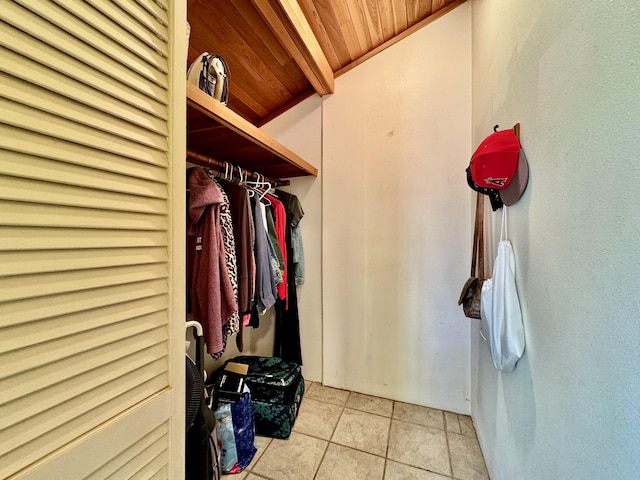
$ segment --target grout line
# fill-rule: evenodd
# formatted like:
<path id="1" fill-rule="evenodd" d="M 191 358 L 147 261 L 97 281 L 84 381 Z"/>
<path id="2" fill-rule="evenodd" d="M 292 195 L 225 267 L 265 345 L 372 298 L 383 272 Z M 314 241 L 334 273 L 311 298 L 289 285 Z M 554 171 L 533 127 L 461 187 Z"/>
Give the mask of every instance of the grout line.
<path id="1" fill-rule="evenodd" d="M 331 443 L 327 441 L 323 454 L 313 475 L 312 479 L 316 478 L 320 470 L 320 468 L 326 456 L 330 444 Z M 314 438 L 316 437 L 311 437 Z"/>
<path id="2" fill-rule="evenodd" d="M 274 438 L 270 437 L 261 437 L 264 438 L 269 438 L 269 442 L 267 444 L 263 449 L 262 453 L 259 456 L 256 460 L 254 455 L 254 458 L 247 468 L 243 471 L 247 473 L 247 475 L 252 474 L 256 475 L 259 477 L 264 478 L 268 480 L 272 480 L 267 477 L 262 475 L 254 474 L 253 471 L 256 466 L 262 458 L 266 452 L 268 448 L 273 442 Z M 255 444 L 255 438 L 258 435 L 254 435 L 254 446 Z M 253 463 L 253 465 L 250 464 Z"/>
<path id="3" fill-rule="evenodd" d="M 381 415 L 351 407 L 347 407 L 348 401 L 353 391 L 337 389 L 348 392 L 347 400 L 341 405 L 336 404 L 326 400 L 314 398 L 305 395 L 304 399 L 309 398 L 313 400 L 340 408 L 340 413 L 328 440 L 311 434 L 301 432 L 294 430 L 296 434 L 305 436 L 325 442 L 326 446 L 316 469 L 313 475 L 312 479 L 316 479 L 321 466 L 325 459 L 330 444 L 332 444 L 384 459 L 383 476 L 383 480 L 386 474 L 389 461 L 393 461 L 422 471 L 434 473 L 445 477 L 454 480 L 453 473 L 451 453 L 449 442 L 445 412 L 444 410 L 434 409 L 442 412 L 444 429 L 443 430 L 411 421 L 394 418 L 397 404 L 402 402 L 389 399 L 392 403 L 391 416 Z M 390 459 L 388 457 L 389 452 L 391 427 L 394 420 L 398 422 L 419 426 L 439 431 L 444 431 L 445 435 L 449 463 L 450 473 L 447 475 L 401 461 Z M 349 445 L 344 445 L 333 440 L 337 428 L 340 423 L 347 408 L 356 412 L 367 413 L 389 419 L 389 424 L 385 452 L 384 456 L 357 448 Z M 252 472 L 259 460 L 251 468 L 247 468 L 245 472 L 256 475 L 267 480 L 280 480 Z M 268 448 L 272 443 L 274 439 L 270 439 L 269 443 L 265 448 L 260 458 L 265 455 Z M 455 412 L 449 412 L 455 414 L 460 427 L 460 422 L 458 416 Z M 315 384 L 322 385 L 317 382 L 312 382 Z"/>
<path id="4" fill-rule="evenodd" d="M 396 402 L 394 401 L 393 400 L 391 414 L 388 431 L 387 434 L 387 445 L 385 453 L 385 459 L 388 458 L 389 447 L 390 441 L 390 436 L 391 426 L 394 419 L 393 416 L 395 409 Z M 385 471 L 386 469 L 386 461 L 385 463 Z"/>
<path id="5" fill-rule="evenodd" d="M 375 456 L 382 459 L 386 459 L 386 457 L 379 454 L 373 453 L 368 451 L 362 450 L 356 447 L 346 445 L 336 442 L 331 441 L 333 442 L 329 442 L 329 443 L 346 448 L 352 450 L 362 453 L 370 455 Z"/>
<path id="6" fill-rule="evenodd" d="M 346 404 L 348 400 L 347 396 L 347 400 L 343 406 L 341 406 L 341 411 L 337 421 L 333 429 L 329 438 L 329 442 L 331 442 L 334 436 L 341 419 L 342 419 L 344 412 L 346 408 Z"/>
<path id="7" fill-rule="evenodd" d="M 385 458 L 383 472 L 383 480 L 386 476 L 386 474 L 388 459 L 390 440 L 390 434 L 393 421 L 393 416 L 396 402 L 392 400 L 392 404 L 391 415 L 389 418 L 389 425 L 387 433 L 387 438 L 385 454 Z"/>
<path id="8" fill-rule="evenodd" d="M 348 398 L 351 392 L 350 391 L 348 396 L 346 401 L 345 399 L 345 404 L 341 407 L 341 411 L 337 421 L 329 437 L 329 440 L 323 440 L 327 442 L 327 446 L 326 446 L 317 468 L 316 472 L 314 474 L 313 479 L 315 479 L 326 456 L 329 446 L 333 442 L 331 441 L 334 435 L 341 418 L 342 418 Z M 328 402 L 322 402 L 327 403 L 332 404 Z M 318 438 L 313 436 L 312 436 L 314 438 Z"/>
<path id="9" fill-rule="evenodd" d="M 369 414 L 372 415 L 388 419 L 392 419 L 392 417 L 375 413 L 369 411 L 363 410 L 357 408 L 351 407 L 347 407 L 345 404 L 345 409 L 348 409 L 356 412 Z"/>
<path id="10" fill-rule="evenodd" d="M 388 451 L 389 441 L 387 441 L 387 450 L 384 456 L 357 448 L 352 446 L 345 445 L 309 434 L 300 432 L 294 432 L 300 435 L 305 436 L 328 443 L 313 478 L 315 479 L 319 471 L 320 466 L 323 462 L 330 444 L 332 444 L 352 450 L 377 457 L 385 460 L 384 473 L 386 473 L 386 467 L 389 460 L 393 461 L 397 463 L 423 471 L 432 473 L 447 477 L 454 478 L 450 475 L 446 475 L 439 472 L 401 461 L 388 458 Z M 253 468 L 245 470 L 245 471 L 264 478 L 268 480 L 280 480 L 252 472 Z M 406 424 L 411 422 L 402 422 Z M 412 424 L 416 426 L 420 424 Z M 286 439 L 282 441 L 287 441 Z"/>
<path id="11" fill-rule="evenodd" d="M 402 461 L 391 459 L 387 459 L 385 460 L 392 461 L 401 465 L 407 466 L 412 468 L 413 469 L 420 470 L 421 472 L 425 472 L 432 473 L 445 478 L 449 479 L 454 478 L 450 475 L 441 473 L 434 470 L 432 470 L 418 466 L 414 464 L 406 463 Z M 457 480 L 459 479 L 455 479 L 453 480 Z"/>
<path id="12" fill-rule="evenodd" d="M 419 423 L 413 421 L 405 420 L 397 418 L 393 418 L 391 419 L 400 422 L 418 426 L 434 430 L 442 432 L 447 430 L 445 429 Z"/>
<path id="13" fill-rule="evenodd" d="M 445 477 L 454 478 L 451 474 L 447 475 L 442 473 L 399 460 L 391 459 L 388 456 L 389 441 L 387 441 L 387 450 L 384 456 L 360 449 L 356 447 L 346 445 L 309 434 L 300 432 L 296 432 L 297 434 L 305 436 L 326 442 L 328 443 L 319 465 L 321 465 L 325 457 L 329 445 L 332 444 L 339 446 L 362 453 L 378 457 L 385 460 L 385 467 L 384 471 L 386 474 L 386 466 L 388 461 L 393 461 L 399 464 L 414 468 L 419 470 L 436 474 Z M 452 474 L 452 468 L 450 452 L 449 453 L 448 439 L 447 442 L 447 446 L 450 469 Z M 314 480 L 319 470 L 319 466 L 317 470 L 313 476 Z M 402 422 L 404 423 L 408 423 L 420 426 L 422 425 L 409 422 Z M 278 480 L 276 479 L 268 479 L 271 480 Z"/>
<path id="14" fill-rule="evenodd" d="M 445 438 L 446 440 L 448 457 L 450 470 L 450 475 L 453 479 L 452 457 L 449 443 L 449 433 L 446 429 L 446 424 L 445 427 Z"/>

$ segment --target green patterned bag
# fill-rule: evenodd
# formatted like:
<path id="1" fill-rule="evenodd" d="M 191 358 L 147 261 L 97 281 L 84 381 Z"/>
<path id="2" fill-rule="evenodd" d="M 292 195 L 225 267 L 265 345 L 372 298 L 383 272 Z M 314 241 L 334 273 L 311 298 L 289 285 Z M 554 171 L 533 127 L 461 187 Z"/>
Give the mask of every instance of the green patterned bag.
<path id="1" fill-rule="evenodd" d="M 297 416 L 300 403 L 303 397 L 305 388 L 300 366 L 294 363 L 286 362 L 276 357 L 248 356 L 239 356 L 228 361 L 250 365 L 245 383 L 250 387 L 256 430 L 256 434 L 276 438 L 285 439 L 289 437 Z"/>

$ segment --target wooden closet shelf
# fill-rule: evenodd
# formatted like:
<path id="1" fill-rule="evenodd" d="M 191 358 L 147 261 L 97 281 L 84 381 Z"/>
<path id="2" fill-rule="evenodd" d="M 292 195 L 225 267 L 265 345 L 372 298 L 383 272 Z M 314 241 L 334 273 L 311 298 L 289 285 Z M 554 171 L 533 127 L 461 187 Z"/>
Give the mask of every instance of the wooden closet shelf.
<path id="1" fill-rule="evenodd" d="M 192 151 L 257 172 L 273 178 L 285 178 L 310 175 L 317 176 L 318 169 L 264 133 L 255 126 L 193 85 L 187 83 L 187 147 Z"/>

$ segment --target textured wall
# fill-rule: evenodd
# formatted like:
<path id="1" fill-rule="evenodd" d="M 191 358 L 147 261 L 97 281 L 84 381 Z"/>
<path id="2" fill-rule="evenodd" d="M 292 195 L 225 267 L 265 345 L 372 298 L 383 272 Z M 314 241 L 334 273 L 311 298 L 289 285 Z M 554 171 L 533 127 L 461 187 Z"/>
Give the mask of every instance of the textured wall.
<path id="1" fill-rule="evenodd" d="M 510 210 L 509 232 L 516 254 L 517 283 L 524 316 L 527 342 L 526 353 L 513 374 L 499 374 L 492 365 L 486 344 L 472 331 L 473 414 L 492 480 L 587 479 L 640 479 L 640 353 L 640 326 L 637 293 L 640 282 L 640 163 L 638 159 L 640 116 L 640 13 L 636 1 L 603 2 L 570 0 L 563 2 L 473 0 L 473 148 L 498 124 L 505 128 L 519 121 L 522 127 L 522 142 L 530 163 L 531 181 L 524 198 Z"/>
<path id="2" fill-rule="evenodd" d="M 319 169 L 319 177 L 303 177 L 291 179 L 291 185 L 283 189 L 295 194 L 302 204 L 305 214 L 300 224 L 305 256 L 305 283 L 297 289 L 298 296 L 303 362 L 303 374 L 307 380 L 321 381 L 322 377 L 322 263 L 321 259 L 322 249 L 322 147 L 321 143 L 322 101 L 319 96 L 314 95 L 265 125 L 263 131 Z"/>
<path id="3" fill-rule="evenodd" d="M 323 238 L 324 382 L 328 385 L 464 413 L 469 413 L 469 323 L 456 303 L 461 285 L 468 277 L 470 242 L 470 198 L 463 174 L 470 155 L 471 83 L 470 5 L 466 4 L 337 79 L 335 93 L 323 100 Z"/>

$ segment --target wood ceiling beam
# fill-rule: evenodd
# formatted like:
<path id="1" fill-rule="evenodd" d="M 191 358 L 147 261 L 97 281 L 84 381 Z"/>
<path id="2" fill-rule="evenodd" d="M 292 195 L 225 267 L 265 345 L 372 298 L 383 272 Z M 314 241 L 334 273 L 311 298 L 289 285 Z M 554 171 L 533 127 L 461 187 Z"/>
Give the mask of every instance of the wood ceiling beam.
<path id="1" fill-rule="evenodd" d="M 296 0 L 252 0 L 254 5 L 283 47 L 293 59 L 320 96 L 334 93 L 334 74 L 302 10 Z"/>

